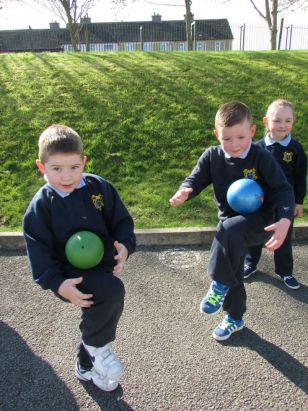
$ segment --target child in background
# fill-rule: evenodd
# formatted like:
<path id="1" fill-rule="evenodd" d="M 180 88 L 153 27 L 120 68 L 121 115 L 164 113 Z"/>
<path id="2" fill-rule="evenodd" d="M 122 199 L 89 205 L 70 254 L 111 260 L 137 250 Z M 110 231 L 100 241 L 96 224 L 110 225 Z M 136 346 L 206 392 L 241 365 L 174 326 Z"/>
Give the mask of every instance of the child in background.
<path id="1" fill-rule="evenodd" d="M 233 332 L 241 330 L 244 326 L 243 316 L 246 310 L 246 293 L 243 280 L 245 254 L 248 246 L 266 243 L 266 247 L 272 252 L 280 247 L 286 236 L 293 217 L 294 203 L 293 191 L 279 165 L 271 154 L 260 147 L 253 145 L 252 141 L 256 128 L 252 121 L 251 113 L 245 104 L 238 102 L 229 102 L 220 107 L 216 115 L 214 133 L 221 145 L 209 147 L 200 157 L 190 176 L 186 178 L 176 193 L 170 200 L 171 206 L 176 206 L 194 197 L 209 185 L 213 184 L 215 199 L 218 209 L 219 222 L 216 235 L 211 246 L 208 268 L 208 274 L 212 280 L 209 291 L 200 303 L 200 311 L 205 314 L 216 314 L 222 306 L 227 314 L 221 324 L 214 329 L 213 337 L 219 341 L 228 339 Z M 257 211 L 251 214 L 239 214 L 232 210 L 228 204 L 226 197 L 229 186 L 235 181 L 244 178 L 252 178 L 260 184 L 265 193 L 262 207 Z M 276 212 L 278 219 L 274 224 L 274 217 Z"/>
<path id="2" fill-rule="evenodd" d="M 266 128 L 266 134 L 264 138 L 256 144 L 272 153 L 279 163 L 288 181 L 293 188 L 295 199 L 295 204 L 294 217 L 302 217 L 304 211 L 303 204 L 306 192 L 307 158 L 302 146 L 300 143 L 293 139 L 291 134 L 293 125 L 295 120 L 294 110 L 292 104 L 286 100 L 279 99 L 272 102 L 268 108 L 267 113 L 263 120 Z M 293 218 L 286 239 L 280 248 L 274 251 L 274 259 L 275 271 L 283 280 L 286 286 L 293 289 L 298 289 L 300 285 L 293 275 L 292 233 L 293 229 Z M 248 278 L 257 271 L 257 265 L 260 259 L 262 251 L 262 245 L 248 247 L 248 252 L 245 259 L 244 278 Z"/>
<path id="3" fill-rule="evenodd" d="M 33 279 L 44 289 L 50 289 L 60 298 L 82 308 L 80 325 L 81 339 L 77 352 L 77 361 L 75 371 L 77 378 L 84 381 L 92 381 L 96 386 L 105 391 L 111 391 L 117 388 L 119 380 L 123 373 L 123 365 L 112 349 L 111 343 L 115 338 L 117 325 L 123 311 L 125 290 L 122 281 L 118 278 L 128 257 L 135 249 L 135 239 L 133 221 L 118 194 L 111 184 L 101 177 L 83 172 L 86 161 L 83 151 L 83 145 L 79 135 L 71 128 L 61 125 L 51 125 L 39 137 L 39 159 L 35 162 L 47 182 L 36 194 L 28 207 L 23 220 L 23 228 Z M 91 231 L 98 235 L 103 242 L 105 251 L 101 262 L 93 268 L 85 270 L 77 269 L 70 264 L 65 255 L 65 246 L 71 235 L 82 230 Z"/>

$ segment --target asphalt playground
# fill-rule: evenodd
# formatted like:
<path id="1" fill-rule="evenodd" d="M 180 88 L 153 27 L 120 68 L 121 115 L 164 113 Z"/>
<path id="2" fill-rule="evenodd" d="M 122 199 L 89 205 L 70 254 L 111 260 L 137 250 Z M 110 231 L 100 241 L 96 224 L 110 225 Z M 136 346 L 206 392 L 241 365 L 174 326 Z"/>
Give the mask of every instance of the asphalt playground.
<path id="1" fill-rule="evenodd" d="M 0 251 L 1 274 L 0 279 L 1 298 L 0 315 L 0 411 L 73 411 L 77 410 L 132 411 L 248 411 L 253 410 L 308 411 L 308 281 L 307 258 L 308 242 L 294 242 L 295 273 L 302 286 L 299 290 L 289 290 L 274 273 L 272 256 L 264 251 L 258 273 L 247 281 L 248 305 L 245 328 L 223 343 L 216 342 L 210 334 L 223 317 L 223 313 L 208 317 L 199 313 L 199 304 L 210 283 L 206 275 L 209 246 L 139 246 L 135 254 L 130 257 L 122 277 L 126 287 L 126 303 L 114 347 L 125 365 L 125 374 L 118 389 L 112 393 L 104 393 L 91 384 L 79 382 L 74 376 L 75 346 L 79 339 L 79 309 L 55 298 L 52 293 L 41 290 L 32 280 L 24 251 Z"/>

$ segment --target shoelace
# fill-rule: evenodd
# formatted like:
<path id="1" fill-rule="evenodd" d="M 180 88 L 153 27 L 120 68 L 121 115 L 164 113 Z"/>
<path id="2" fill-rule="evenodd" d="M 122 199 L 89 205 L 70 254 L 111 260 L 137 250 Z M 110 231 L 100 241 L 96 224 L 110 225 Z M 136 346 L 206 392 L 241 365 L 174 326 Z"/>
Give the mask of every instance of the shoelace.
<path id="1" fill-rule="evenodd" d="M 230 328 L 232 330 L 235 326 L 236 328 L 236 322 L 234 321 L 224 320 L 221 326 L 222 329 L 225 329 Z"/>
<path id="2" fill-rule="evenodd" d="M 222 298 L 223 298 L 223 294 L 219 293 L 216 291 L 212 290 L 212 291 L 209 297 L 208 302 L 213 305 L 221 302 Z"/>

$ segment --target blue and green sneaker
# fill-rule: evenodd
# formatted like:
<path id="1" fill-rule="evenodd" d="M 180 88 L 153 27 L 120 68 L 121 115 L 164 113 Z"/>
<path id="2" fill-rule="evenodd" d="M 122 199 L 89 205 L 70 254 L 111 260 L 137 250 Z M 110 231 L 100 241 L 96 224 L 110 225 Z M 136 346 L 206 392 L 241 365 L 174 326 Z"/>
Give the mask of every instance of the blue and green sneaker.
<path id="1" fill-rule="evenodd" d="M 241 320 L 237 320 L 230 316 L 231 315 L 226 315 L 224 319 L 220 325 L 216 327 L 214 331 L 213 332 L 213 336 L 216 340 L 221 341 L 228 339 L 231 335 L 233 333 L 242 330 L 244 326 L 244 322 L 241 318 Z"/>
<path id="2" fill-rule="evenodd" d="M 203 313 L 211 315 L 217 313 L 220 309 L 223 303 L 224 299 L 226 295 L 229 290 L 229 287 L 223 285 L 215 281 L 213 281 L 210 286 L 210 288 L 206 295 L 202 300 L 200 304 L 200 311 Z"/>

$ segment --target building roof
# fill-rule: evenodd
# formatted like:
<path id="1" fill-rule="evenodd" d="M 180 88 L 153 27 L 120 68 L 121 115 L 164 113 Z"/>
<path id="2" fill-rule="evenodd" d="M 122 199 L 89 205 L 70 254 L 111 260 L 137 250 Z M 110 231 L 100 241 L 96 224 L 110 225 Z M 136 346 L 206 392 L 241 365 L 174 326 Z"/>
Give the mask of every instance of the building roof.
<path id="1" fill-rule="evenodd" d="M 163 42 L 186 41 L 186 29 L 184 20 L 171 20 L 167 21 L 149 21 L 127 22 L 97 23 L 88 22 L 82 26 L 80 38 L 80 43 L 113 43 L 136 42 Z M 0 51 L 58 51 L 63 49 L 63 44 L 71 44 L 69 32 L 67 28 L 60 28 L 53 24 L 50 29 L 7 30 L 5 31 L 0 31 Z M 227 19 L 217 19 L 213 20 L 195 20 L 195 26 L 196 40 L 233 40 L 233 35 L 229 23 Z"/>
<path id="2" fill-rule="evenodd" d="M 31 29 L 25 29 L 23 30 L 10 30 L 0 31 L 0 51 L 3 52 L 9 51 L 13 52 L 26 51 L 62 51 L 62 46 L 57 35 L 52 30 L 46 29 L 33 30 Z"/>
<path id="3" fill-rule="evenodd" d="M 100 42 L 107 43 L 132 42 L 153 42 L 176 41 L 186 41 L 186 28 L 184 20 L 170 20 L 157 22 L 149 21 L 127 22 L 101 23 L 92 23 L 84 25 L 83 36 L 88 36 L 88 41 L 92 43 Z M 220 40 L 233 39 L 232 31 L 227 19 L 217 19 L 213 20 L 195 20 L 196 39 L 205 40 Z"/>
<path id="4" fill-rule="evenodd" d="M 227 19 L 218 19 L 216 20 L 195 20 L 196 40 L 233 40 L 233 35 L 229 23 Z"/>

